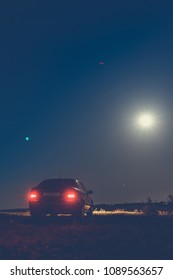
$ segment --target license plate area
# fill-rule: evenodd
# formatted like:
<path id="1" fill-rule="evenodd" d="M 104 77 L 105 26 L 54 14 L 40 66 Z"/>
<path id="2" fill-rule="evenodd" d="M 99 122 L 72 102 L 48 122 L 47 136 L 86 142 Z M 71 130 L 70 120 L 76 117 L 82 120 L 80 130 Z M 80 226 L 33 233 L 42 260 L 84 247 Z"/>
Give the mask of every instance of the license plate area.
<path id="1" fill-rule="evenodd" d="M 59 193 L 46 193 L 48 192 L 45 193 L 44 191 L 43 196 L 44 197 L 59 197 L 62 195 L 58 192 Z"/>

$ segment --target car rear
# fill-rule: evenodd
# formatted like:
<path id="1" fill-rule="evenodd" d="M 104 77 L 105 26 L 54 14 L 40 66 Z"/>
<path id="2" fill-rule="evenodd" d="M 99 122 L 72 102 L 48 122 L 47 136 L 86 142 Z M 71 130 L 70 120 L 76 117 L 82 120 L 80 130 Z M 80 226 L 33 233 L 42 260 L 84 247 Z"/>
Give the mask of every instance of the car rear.
<path id="1" fill-rule="evenodd" d="M 36 187 L 32 189 L 29 195 L 29 204 L 30 212 L 32 216 L 36 216 L 50 214 L 76 214 L 81 212 L 83 207 L 82 196 L 81 191 L 77 187 L 75 180 L 65 179 L 50 179 L 42 182 Z"/>

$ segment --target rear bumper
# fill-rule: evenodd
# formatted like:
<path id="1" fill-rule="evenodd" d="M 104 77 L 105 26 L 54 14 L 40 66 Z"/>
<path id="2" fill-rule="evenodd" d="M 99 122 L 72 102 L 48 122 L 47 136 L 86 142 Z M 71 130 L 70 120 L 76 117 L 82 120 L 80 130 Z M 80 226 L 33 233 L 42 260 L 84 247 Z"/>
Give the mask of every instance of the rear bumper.
<path id="1" fill-rule="evenodd" d="M 31 215 L 33 213 L 50 214 L 72 214 L 82 210 L 82 206 L 81 203 L 76 204 L 70 203 L 68 205 L 66 204 L 46 204 L 35 202 L 31 202 L 33 203 L 29 203 L 29 207 Z"/>

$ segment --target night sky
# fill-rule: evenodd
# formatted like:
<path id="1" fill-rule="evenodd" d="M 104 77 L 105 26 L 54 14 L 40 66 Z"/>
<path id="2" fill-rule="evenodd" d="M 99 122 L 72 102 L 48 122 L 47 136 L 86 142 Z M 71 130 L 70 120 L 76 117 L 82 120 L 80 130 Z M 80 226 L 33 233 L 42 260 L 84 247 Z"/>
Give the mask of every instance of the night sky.
<path id="1" fill-rule="evenodd" d="M 29 189 L 45 179 L 58 177 L 60 168 L 62 177 L 73 177 L 81 180 L 94 192 L 93 197 L 95 203 L 117 203 L 145 201 L 148 196 L 157 201 L 166 200 L 169 194 L 173 194 L 173 46 L 173 12 L 172 1 L 160 1 L 98 0 L 29 1 L 17 1 L 7 0 L 0 4 L 0 164 L 0 209 L 22 207 L 27 207 L 26 195 Z M 154 116 L 154 125 L 148 129 L 141 127 L 137 122 L 138 115 L 148 112 Z"/>

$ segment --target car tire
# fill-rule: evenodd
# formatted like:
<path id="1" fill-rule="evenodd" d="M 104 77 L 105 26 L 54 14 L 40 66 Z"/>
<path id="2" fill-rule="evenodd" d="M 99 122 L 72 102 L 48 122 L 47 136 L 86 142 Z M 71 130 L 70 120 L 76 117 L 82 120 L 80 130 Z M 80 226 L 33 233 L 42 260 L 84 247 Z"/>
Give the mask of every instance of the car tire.
<path id="1" fill-rule="evenodd" d="M 89 208 L 91 209 L 87 212 L 87 218 L 91 218 L 93 214 L 93 208 Z"/>
<path id="2" fill-rule="evenodd" d="M 82 221 L 85 215 L 83 206 L 82 205 L 81 209 L 80 209 L 72 214 L 73 219 L 78 221 Z"/>

